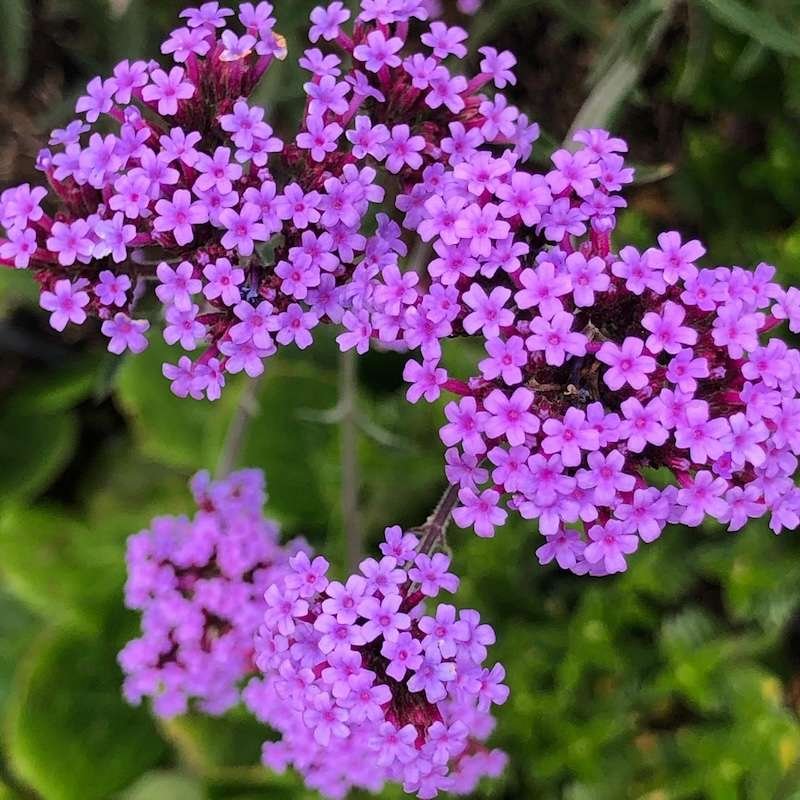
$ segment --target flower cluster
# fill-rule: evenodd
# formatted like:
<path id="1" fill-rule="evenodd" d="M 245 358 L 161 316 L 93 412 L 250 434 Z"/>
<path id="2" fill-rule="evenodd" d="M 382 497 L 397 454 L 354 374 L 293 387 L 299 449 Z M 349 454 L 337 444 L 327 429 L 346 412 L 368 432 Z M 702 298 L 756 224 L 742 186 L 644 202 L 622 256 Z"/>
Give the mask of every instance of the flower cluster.
<path id="1" fill-rule="evenodd" d="M 424 602 L 443 591 L 456 592 L 459 579 L 449 571 L 450 559 L 442 553 L 427 554 L 422 540 L 393 526 L 387 529 L 380 560 L 369 558 L 343 583 L 327 579 L 328 563 L 321 556 L 311 560 L 302 552 L 291 560 L 291 571 L 266 592 L 267 610 L 256 640 L 256 662 L 266 676 L 249 684 L 243 698 L 256 715 L 281 733 L 281 741 L 264 744 L 264 763 L 279 771 L 292 764 L 303 773 L 307 783 L 329 797 L 343 798 L 353 785 L 378 793 L 386 781 L 400 782 L 406 791 L 427 799 L 442 791 L 469 793 L 481 776 L 500 773 L 506 756 L 481 744 L 494 727 L 489 707 L 507 700 L 503 666 L 484 667 L 488 647 L 496 640 L 491 626 L 481 623 L 477 610 L 460 610 L 444 602 L 428 612 Z"/>
<path id="2" fill-rule="evenodd" d="M 201 711 L 219 715 L 238 702 L 242 680 L 255 672 L 253 638 L 265 612 L 264 591 L 287 572 L 289 558 L 305 550 L 301 541 L 279 546 L 277 525 L 261 516 L 265 497 L 264 475 L 257 470 L 243 470 L 213 483 L 206 472 L 198 473 L 190 483 L 199 509 L 193 518 L 167 516 L 154 519 L 149 529 L 130 537 L 128 544 L 128 578 L 125 591 L 127 607 L 141 611 L 143 636 L 128 643 L 118 656 L 126 677 L 123 690 L 128 701 L 137 704 L 146 696 L 152 697 L 155 712 L 165 718 L 186 712 L 189 701 L 195 698 Z"/>
<path id="3" fill-rule="evenodd" d="M 537 523 L 547 542 L 537 551 L 540 560 L 581 574 L 604 575 L 626 569 L 626 556 L 658 536 L 670 521 L 697 527 L 708 516 L 738 531 L 749 519 L 768 514 L 774 532 L 800 524 L 800 493 L 793 480 L 800 448 L 800 353 L 777 339 L 759 338 L 787 318 L 792 332 L 800 331 L 800 292 L 774 283 L 775 268 L 762 263 L 754 272 L 737 267 L 699 268 L 696 263 L 706 252 L 698 240 L 684 241 L 676 231 L 661 233 L 656 246 L 641 252 L 630 246 L 611 249 L 616 210 L 626 204 L 617 193 L 633 176 L 624 163 L 625 142 L 597 129 L 576 134 L 577 150 L 553 153 L 553 169 L 541 175 L 521 170 L 507 154 L 497 157 L 478 151 L 451 155 L 436 192 L 406 217 L 406 224 L 432 243 L 436 258 L 428 264 L 428 286 L 406 305 L 402 336 L 422 354 L 405 365 L 409 401 L 437 399 L 443 389 L 459 397 L 445 406 L 447 422 L 441 429 L 450 483 L 460 486 L 460 507 L 453 512 L 456 523 L 489 537 L 507 518 L 507 508 Z M 451 379 L 441 364 L 443 340 L 463 334 L 477 340 L 485 352 L 467 381 Z M 654 485 L 653 470 L 666 470 L 667 482 Z"/>
<path id="4" fill-rule="evenodd" d="M 512 81 L 513 56 L 484 47 L 479 74 L 471 79 L 450 70 L 466 53 L 466 31 L 437 21 L 427 26 L 418 46 L 409 42 L 409 22 L 427 18 L 423 0 L 365 1 L 349 32 L 350 12 L 338 1 L 311 11 L 310 46 L 300 60 L 307 103 L 296 139 L 284 143 L 248 98 L 272 62 L 287 55 L 268 2 L 241 4 L 238 15 L 214 1 L 181 13 L 186 25 L 174 30 L 161 49 L 171 64 L 125 60 L 107 77 L 94 77 L 75 107 L 81 118 L 56 131 L 37 161 L 51 190 L 24 184 L 0 195 L 0 264 L 31 269 L 41 286 L 41 302 L 57 331 L 98 316 L 111 353 L 144 350 L 150 321 L 135 314 L 147 282 L 154 280 L 164 316 L 163 337 L 188 352 L 204 348 L 194 361 L 187 355 L 163 367 L 176 395 L 218 399 L 228 373 L 258 374 L 279 345 L 310 346 L 315 326 L 324 322 L 344 323 L 343 346 L 367 347 L 371 333 L 373 295 L 379 299 L 383 330 L 390 329 L 415 292 L 415 274 L 401 275 L 397 260 L 407 252 L 396 222 L 371 208 L 382 201 L 389 185 L 400 209 L 410 210 L 425 198 L 411 186 L 435 188 L 443 172 L 441 148 L 458 150 L 477 136 L 527 153 L 537 130 L 498 94 L 493 100 L 480 92 L 490 81 L 501 87 Z"/>

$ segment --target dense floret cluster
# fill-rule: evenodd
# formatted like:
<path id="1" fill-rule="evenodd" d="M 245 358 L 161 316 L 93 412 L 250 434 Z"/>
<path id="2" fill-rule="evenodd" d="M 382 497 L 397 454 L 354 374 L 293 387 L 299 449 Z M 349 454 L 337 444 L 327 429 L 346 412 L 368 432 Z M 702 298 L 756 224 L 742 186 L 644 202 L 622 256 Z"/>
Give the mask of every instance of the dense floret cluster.
<path id="1" fill-rule="evenodd" d="M 2 193 L 0 222 L 7 232 L 0 254 L 6 264 L 32 268 L 43 288 L 41 300 L 57 329 L 97 313 L 113 353 L 145 348 L 148 320 L 132 318 L 144 279 L 154 277 L 165 312 L 164 338 L 190 351 L 205 341 L 200 358 L 163 366 L 176 394 L 215 399 L 229 373 L 259 374 L 279 343 L 308 347 L 320 322 L 341 323 L 339 346 L 363 353 L 373 344 L 420 352 L 407 363 L 408 400 L 437 400 L 442 390 L 455 393 L 442 432 L 449 479 L 463 490 L 455 521 L 489 536 L 511 509 L 538 524 L 547 541 L 538 555 L 579 573 L 604 574 L 625 569 L 625 556 L 674 521 L 697 526 L 708 515 L 737 531 L 748 519 L 769 513 L 775 532 L 800 523 L 800 495 L 792 480 L 800 447 L 800 359 L 779 340 L 759 339 L 782 319 L 800 331 L 800 299 L 774 282 L 772 266 L 699 268 L 705 248 L 668 230 L 646 251 L 611 245 L 616 212 L 626 204 L 618 192 L 634 178 L 623 159 L 627 144 L 601 130 L 579 131 L 572 147 L 552 153 L 552 169 L 538 174 L 524 168 L 539 130 L 498 91 L 515 82 L 513 55 L 483 46 L 477 75 L 468 78 L 454 68 L 468 55 L 466 31 L 440 22 L 423 23 L 429 11 L 421 0 L 363 0 L 355 20 L 340 1 L 314 8 L 301 68 L 309 74 L 301 131 L 292 142 L 282 142 L 246 98 L 274 59 L 286 55 L 268 2 L 240 6 L 236 33 L 233 12 L 213 2 L 182 12 L 186 25 L 174 31 L 162 49 L 177 65 L 124 61 L 108 79 L 95 78 L 76 106 L 83 118 L 56 132 L 39 162 L 62 206 L 52 217 L 43 208 L 46 190 L 25 185 Z M 475 337 L 486 351 L 471 377 L 454 381 L 441 364 L 443 341 L 459 336 Z M 91 129 L 101 115 L 119 123 L 118 133 L 103 135 Z M 672 485 L 653 485 L 650 474 L 665 467 Z M 147 264 L 150 251 L 159 252 L 153 276 Z"/>
<path id="2" fill-rule="evenodd" d="M 459 584 L 444 553 L 425 553 L 424 540 L 395 526 L 387 529 L 380 560 L 369 558 L 343 583 L 327 579 L 328 561 L 301 553 L 291 559 L 291 571 L 267 592 L 267 611 L 256 641 L 257 661 L 266 678 L 248 685 L 244 698 L 255 714 L 282 734 L 281 741 L 264 744 L 264 763 L 279 771 L 292 764 L 304 775 L 307 783 L 329 797 L 343 798 L 354 785 L 378 793 L 387 781 L 401 783 L 406 791 L 428 799 L 441 791 L 468 794 L 482 776 L 499 774 L 505 764 L 505 754 L 481 745 L 492 730 L 491 706 L 507 700 L 503 666 L 486 667 L 487 649 L 496 640 L 491 626 L 481 623 L 479 613 L 444 603 L 427 610 L 426 601 L 444 591 L 455 592 Z"/>
<path id="3" fill-rule="evenodd" d="M 279 345 L 309 346 L 320 322 L 344 323 L 343 346 L 367 347 L 371 333 L 368 307 L 373 291 L 380 298 L 384 329 L 391 326 L 413 288 L 415 275 L 401 275 L 397 260 L 407 252 L 397 224 L 375 207 L 389 191 L 406 210 L 422 199 L 407 188 L 423 184 L 434 190 L 442 172 L 442 147 L 458 150 L 477 136 L 527 153 L 538 130 L 498 95 L 492 100 L 480 92 L 491 81 L 499 88 L 512 81 L 513 56 L 483 47 L 479 74 L 470 80 L 444 64 L 464 58 L 466 31 L 437 21 L 424 28 L 419 45 L 411 44 L 408 27 L 428 16 L 423 0 L 365 0 L 355 21 L 340 1 L 311 11 L 310 46 L 299 61 L 308 102 L 295 140 L 283 142 L 248 98 L 273 61 L 287 56 L 268 2 L 242 4 L 237 15 L 213 1 L 181 13 L 186 25 L 174 30 L 161 49 L 171 64 L 124 60 L 110 76 L 93 78 L 75 107 L 81 118 L 56 131 L 37 162 L 51 189 L 21 185 L 0 195 L 0 264 L 31 269 L 42 288 L 41 301 L 55 330 L 99 316 L 111 353 L 139 352 L 147 346 L 148 319 L 135 317 L 148 281 L 154 280 L 164 316 L 163 337 L 189 353 L 206 346 L 194 362 L 188 355 L 163 368 L 177 395 L 218 399 L 228 373 L 258 374 Z"/>
<path id="4" fill-rule="evenodd" d="M 626 569 L 626 556 L 659 536 L 669 521 L 697 527 L 707 516 L 738 531 L 749 519 L 769 514 L 772 530 L 799 526 L 800 494 L 793 481 L 800 449 L 800 354 L 779 339 L 760 338 L 786 318 L 793 333 L 800 330 L 800 292 L 774 283 L 775 268 L 761 263 L 754 272 L 737 267 L 698 268 L 705 250 L 698 240 L 684 241 L 674 230 L 660 234 L 657 245 L 642 252 L 628 245 L 615 252 L 611 244 L 616 209 L 626 205 L 616 192 L 633 178 L 621 155 L 628 147 L 599 129 L 576 134 L 577 150 L 553 153 L 553 169 L 541 175 L 521 171 L 505 158 L 473 153 L 467 162 L 452 156 L 437 193 L 406 218 L 424 240 L 431 240 L 437 257 L 428 265 L 429 285 L 405 310 L 407 318 L 419 315 L 421 359 L 407 362 L 408 399 L 434 401 L 444 389 L 459 397 L 445 406 L 447 422 L 441 429 L 449 480 L 462 488 L 454 520 L 486 537 L 507 520 L 507 508 L 537 523 L 547 541 L 537 552 L 540 560 L 581 574 L 604 575 Z M 462 334 L 478 340 L 484 351 L 472 378 L 452 380 L 440 363 L 444 340 Z M 668 483 L 653 484 L 653 471 L 664 469 Z"/>
<path id="5" fill-rule="evenodd" d="M 264 595 L 266 589 L 288 571 L 289 558 L 307 550 L 300 540 L 280 546 L 277 525 L 263 517 L 262 510 L 266 498 L 263 474 L 258 470 L 243 470 L 213 483 L 206 472 L 197 473 L 191 485 L 199 510 L 192 518 L 169 516 L 154 518 L 149 529 L 130 537 L 128 544 L 128 578 L 125 589 L 127 607 L 141 611 L 143 636 L 128 643 L 118 657 L 126 676 L 123 690 L 128 701 L 137 704 L 145 697 L 152 697 L 155 712 L 165 718 L 186 712 L 190 701 L 195 700 L 199 709 L 210 714 L 221 714 L 239 701 L 242 681 L 255 672 L 253 637 L 262 620 L 265 608 Z"/>

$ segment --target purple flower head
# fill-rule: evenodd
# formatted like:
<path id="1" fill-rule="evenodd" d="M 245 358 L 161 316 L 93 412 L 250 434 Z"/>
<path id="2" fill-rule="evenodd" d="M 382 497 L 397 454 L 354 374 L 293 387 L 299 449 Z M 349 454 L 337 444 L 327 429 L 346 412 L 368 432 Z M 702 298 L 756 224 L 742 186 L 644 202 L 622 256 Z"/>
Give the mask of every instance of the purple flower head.
<path id="1" fill-rule="evenodd" d="M 290 571 L 289 558 L 300 549 L 296 541 L 283 548 L 278 542 L 278 526 L 261 515 L 265 496 L 263 475 L 255 470 L 243 470 L 215 483 L 205 472 L 196 474 L 191 483 L 198 509 L 192 518 L 164 516 L 154 519 L 149 528 L 128 539 L 128 576 L 125 590 L 126 606 L 141 612 L 142 636 L 129 642 L 118 656 L 125 675 L 124 692 L 128 701 L 137 705 L 145 697 L 152 698 L 154 711 L 167 718 L 185 712 L 193 699 L 206 714 L 221 714 L 237 703 L 244 680 L 254 672 L 253 636 L 271 607 L 263 598 L 268 586 Z"/>
<path id="2" fill-rule="evenodd" d="M 267 607 L 256 640 L 256 662 L 264 677 L 250 682 L 244 693 L 245 702 L 258 718 L 278 731 L 281 741 L 264 745 L 264 762 L 269 766 L 293 764 L 311 783 L 320 768 L 345 792 L 350 787 L 371 788 L 375 780 L 401 783 L 406 791 L 424 798 L 431 792 L 453 788 L 454 781 L 475 779 L 488 768 L 470 762 L 468 775 L 461 760 L 462 753 L 489 754 L 482 743 L 492 728 L 491 706 L 504 703 L 508 696 L 502 665 L 484 666 L 488 650 L 495 640 L 494 631 L 473 611 L 446 604 L 427 610 L 425 602 L 443 587 L 455 592 L 457 580 L 449 571 L 449 559 L 443 553 L 419 553 L 421 541 L 395 527 L 387 529 L 386 548 L 397 554 L 363 561 L 359 572 L 343 582 L 326 582 L 327 562 L 300 554 L 290 561 L 291 571 L 277 580 L 267 592 Z"/>

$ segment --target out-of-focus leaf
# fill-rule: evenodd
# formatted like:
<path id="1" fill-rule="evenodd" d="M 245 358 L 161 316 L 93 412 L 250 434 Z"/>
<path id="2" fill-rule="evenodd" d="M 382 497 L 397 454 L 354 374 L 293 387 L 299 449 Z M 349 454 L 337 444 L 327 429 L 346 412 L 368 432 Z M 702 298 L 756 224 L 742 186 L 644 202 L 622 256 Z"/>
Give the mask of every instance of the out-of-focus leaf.
<path id="1" fill-rule="evenodd" d="M 68 359 L 63 365 L 50 367 L 29 378 L 17 388 L 9 399 L 7 407 L 26 410 L 30 413 L 38 413 L 45 415 L 63 411 L 70 408 L 89 396 L 95 382 L 98 369 L 98 363 L 95 353 Z"/>
<path id="2" fill-rule="evenodd" d="M 0 317 L 9 308 L 15 306 L 24 301 L 36 301 L 39 296 L 38 286 L 29 272 L 25 270 L 15 269 L 0 266 Z"/>
<path id="3" fill-rule="evenodd" d="M 734 67 L 733 75 L 738 80 L 745 80 L 755 71 L 768 50 L 763 44 L 758 41 L 754 40 L 749 42 L 742 52 Z"/>
<path id="4" fill-rule="evenodd" d="M 195 773 L 206 776 L 212 776 L 222 768 L 242 767 L 260 769 L 261 746 L 267 737 L 267 728 L 244 711 L 231 711 L 224 718 L 200 715 L 189 715 L 160 721 L 160 726 L 165 735 L 176 748 L 184 763 Z M 267 773 L 263 770 L 265 778 Z"/>
<path id="5" fill-rule="evenodd" d="M 634 179 L 634 184 L 640 186 L 654 183 L 666 179 L 675 173 L 675 164 L 664 163 L 662 164 L 632 164 L 635 170 Z"/>
<path id="6" fill-rule="evenodd" d="M 687 8 L 688 12 L 688 30 L 687 47 L 682 70 L 674 92 L 675 96 L 680 99 L 688 98 L 696 88 L 702 74 L 703 68 L 707 60 L 711 41 L 711 24 L 705 11 L 696 3 L 689 3 Z"/>
<path id="7" fill-rule="evenodd" d="M 202 784 L 195 779 L 179 772 L 175 771 L 160 770 L 147 773 L 138 780 L 120 796 L 120 800 L 204 800 L 207 796 Z"/>
<path id="8" fill-rule="evenodd" d="M 76 624 L 86 625 L 95 621 L 104 610 L 109 598 L 120 592 L 124 574 L 124 542 L 128 532 L 116 525 L 112 518 L 90 528 L 55 508 L 34 508 L 14 507 L 0 511 L 0 573 L 4 576 L 7 587 L 20 599 L 47 619 L 58 618 Z"/>
<path id="9" fill-rule="evenodd" d="M 0 72 L 0 83 L 5 84 L 7 88 L 15 88 L 23 78 L 26 72 L 28 63 L 27 53 L 30 36 L 30 9 L 26 0 L 0 0 L 0 18 L 3 22 L 0 26 L 0 61 L 4 69 Z"/>
<path id="10" fill-rule="evenodd" d="M 751 38 L 761 44 L 785 55 L 796 57 L 800 56 L 800 31 L 788 29 L 782 21 L 763 8 L 754 7 L 739 0 L 700 0 L 704 7 L 723 24 Z"/>
<path id="11" fill-rule="evenodd" d="M 337 402 L 337 385 L 335 377 L 302 364 L 276 360 L 271 364 L 259 389 L 256 416 L 250 421 L 239 461 L 241 465 L 262 467 L 266 473 L 270 498 L 270 510 L 284 521 L 311 525 L 328 522 L 331 511 L 321 494 L 315 468 L 316 453 L 327 452 L 329 443 L 337 436 L 338 426 L 321 421 L 325 414 L 333 410 Z"/>
<path id="12" fill-rule="evenodd" d="M 168 361 L 175 363 L 180 355 L 179 351 L 168 347 L 157 337 L 153 337 L 150 347 L 141 354 L 128 358 L 117 374 L 116 387 L 119 404 L 132 423 L 135 435 L 143 452 L 150 457 L 167 465 L 190 470 L 203 466 L 212 467 L 219 442 L 236 397 L 236 390 L 227 392 L 218 403 L 176 397 L 171 392 L 169 382 L 161 373 L 162 362 Z"/>
<path id="13" fill-rule="evenodd" d="M 596 81 L 594 87 L 576 116 L 564 141 L 564 146 L 572 146 L 572 138 L 575 132 L 582 129 L 596 127 L 607 127 L 621 104 L 635 88 L 646 66 L 648 59 L 657 48 L 672 17 L 674 5 L 669 1 L 645 33 L 616 59 Z"/>
<path id="14" fill-rule="evenodd" d="M 148 36 L 148 24 L 152 16 L 149 12 L 147 0 L 112 0 L 110 6 L 111 15 L 112 51 L 117 57 L 140 58 L 146 47 Z"/>
<path id="15" fill-rule="evenodd" d="M 664 0 L 637 0 L 628 4 L 614 17 L 613 30 L 606 38 L 605 42 L 593 60 L 589 76 L 589 85 L 593 86 L 620 58 L 624 54 L 631 50 L 631 42 L 636 41 L 646 27 L 648 22 L 657 14 L 663 11 L 664 5 Z"/>
<path id="16" fill-rule="evenodd" d="M 39 630 L 37 621 L 28 610 L 4 589 L 0 589 L 0 716 L 4 714 L 10 698 L 12 679 L 19 661 Z"/>
<path id="17" fill-rule="evenodd" d="M 31 497 L 46 488 L 72 456 L 76 444 L 78 427 L 76 417 L 70 412 L 44 413 L 23 406 L 19 407 L 0 408 L 0 501 Z"/>
<path id="18" fill-rule="evenodd" d="M 63 631 L 45 634 L 21 665 L 14 700 L 7 726 L 9 754 L 13 771 L 48 800 L 106 800 L 113 793 L 122 789 L 144 771 L 156 765 L 164 753 L 164 745 L 145 710 L 130 708 L 120 694 L 121 674 L 115 662 L 117 643 L 106 636 L 83 637 Z"/>

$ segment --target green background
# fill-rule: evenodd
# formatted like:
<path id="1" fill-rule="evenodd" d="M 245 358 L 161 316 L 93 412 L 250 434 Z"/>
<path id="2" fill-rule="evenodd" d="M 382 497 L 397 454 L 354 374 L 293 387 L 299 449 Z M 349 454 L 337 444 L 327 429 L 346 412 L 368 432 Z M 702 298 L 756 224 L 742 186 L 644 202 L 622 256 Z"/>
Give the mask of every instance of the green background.
<path id="1" fill-rule="evenodd" d="M 199 467 L 215 467 L 243 384 L 235 383 L 217 406 L 176 400 L 160 375 L 163 345 L 123 361 L 109 356 L 92 325 L 60 337 L 49 331 L 28 274 L 2 270 L 0 285 L 0 800 L 198 800 L 312 797 L 293 776 L 272 776 L 257 766 L 263 730 L 240 712 L 219 720 L 186 717 L 165 725 L 122 703 L 115 653 L 136 631 L 137 619 L 122 609 L 124 539 L 155 515 L 190 509 L 186 480 Z M 463 585 L 459 603 L 477 608 L 498 630 L 497 656 L 507 667 L 512 697 L 500 711 L 494 741 L 511 755 L 506 776 L 479 789 L 477 798 L 555 800 L 800 800 L 800 546 L 792 533 L 776 537 L 760 524 L 733 535 L 714 527 L 692 532 L 674 528 L 635 556 L 627 575 L 594 581 L 536 565 L 537 532 L 514 520 L 491 541 L 453 530 L 449 537 Z M 676 228 L 707 242 L 707 264 L 776 263 L 784 283 L 796 283 L 800 268 L 800 4 L 794 0 L 642 0 L 628 3 L 594 0 L 489 1 L 471 22 L 448 7 L 449 19 L 471 26 L 477 42 L 513 49 L 520 61 L 514 99 L 544 130 L 539 158 L 575 125 L 608 125 L 629 140 L 639 175 L 615 241 L 647 245 L 658 231 Z M 49 128 L 67 121 L 81 84 L 122 57 L 152 57 L 182 4 L 159 0 L 0 0 L 0 187 L 35 177 L 31 163 Z M 341 512 L 341 426 L 331 412 L 339 398 L 339 358 L 328 336 L 312 352 L 283 354 L 269 367 L 239 463 L 266 469 L 271 493 L 269 513 L 283 522 L 286 536 L 302 533 L 343 567 L 346 549 Z M 440 407 L 410 407 L 402 397 L 402 357 L 378 354 L 359 361 L 358 416 L 359 501 L 371 548 L 386 524 L 423 521 L 441 489 Z M 296 118 L 300 79 L 294 67 L 309 2 L 278 2 L 279 29 L 290 40 L 290 56 L 259 88 L 258 97 L 281 132 Z M 474 355 L 457 344 L 445 356 L 454 375 L 463 375 Z"/>

